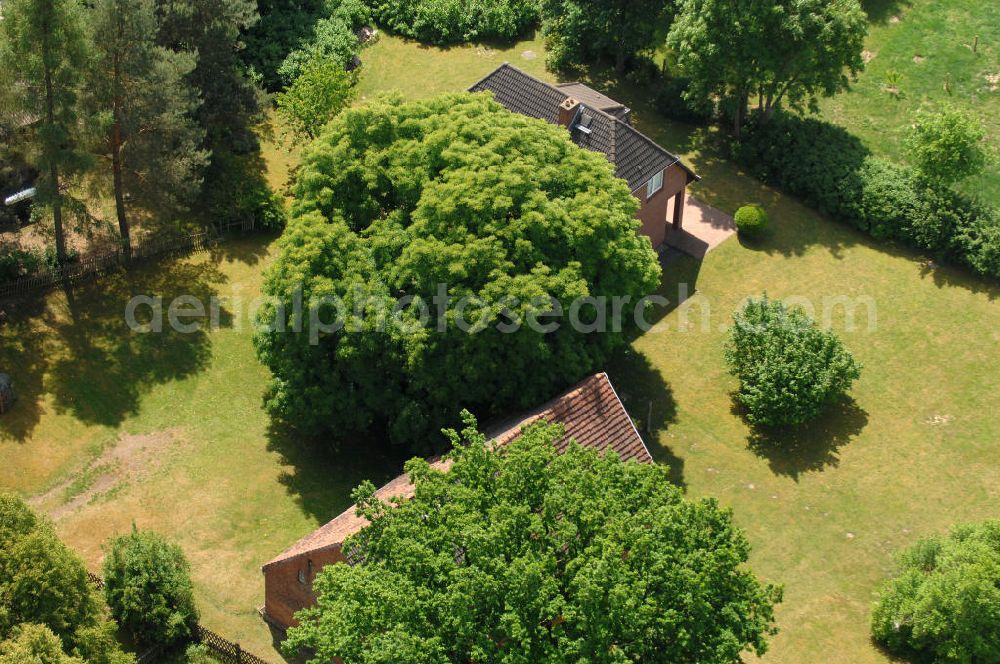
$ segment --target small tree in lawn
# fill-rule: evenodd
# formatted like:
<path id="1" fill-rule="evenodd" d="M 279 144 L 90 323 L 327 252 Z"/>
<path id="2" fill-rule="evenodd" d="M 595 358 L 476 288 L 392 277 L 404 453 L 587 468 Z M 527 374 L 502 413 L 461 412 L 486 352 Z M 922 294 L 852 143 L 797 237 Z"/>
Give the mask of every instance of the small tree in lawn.
<path id="1" fill-rule="evenodd" d="M 595 662 L 736 662 L 747 649 L 762 655 L 774 630 L 773 605 L 780 600 L 781 588 L 762 584 L 746 565 L 750 546 L 729 512 L 711 499 L 689 500 L 670 481 L 666 466 L 628 462 L 573 444 L 561 455 L 552 443 L 563 435 L 562 427 L 543 423 L 527 428 L 520 438 L 499 450 L 490 446 L 466 411 L 463 439 L 451 431 L 453 466 L 440 471 L 418 458 L 405 467 L 415 484 L 415 497 L 393 507 L 377 498 L 372 483 L 363 484 L 354 492 L 359 511 L 371 524 L 344 545 L 354 563 L 325 566 L 316 579 L 318 606 L 297 613 L 300 625 L 290 630 L 285 651 L 293 657 L 302 647 L 314 652 L 313 662 Z"/>
<path id="2" fill-rule="evenodd" d="M 1000 519 L 957 527 L 946 537 L 932 537 L 918 542 L 900 556 L 898 574 L 883 584 L 872 617 L 872 632 L 875 639 L 894 654 L 918 661 L 977 663 L 1000 661 Z"/>
<path id="3" fill-rule="evenodd" d="M 816 417 L 824 406 L 844 396 L 851 385 L 860 375 L 861 367 L 832 332 L 822 330 L 800 309 L 789 309 L 764 295 L 761 299 L 751 299 L 734 314 L 734 323 L 725 352 L 730 371 L 741 382 L 736 397 L 739 403 L 746 408 L 747 418 L 753 424 L 769 426 L 786 426 L 802 424 Z"/>
<path id="4" fill-rule="evenodd" d="M 906 146 L 911 158 L 922 175 L 931 180 L 947 186 L 982 172 L 988 162 L 988 155 L 984 143 L 986 131 L 982 121 L 973 115 L 954 108 L 948 108 L 941 112 L 935 113 L 923 111 L 917 113 L 914 124 L 907 139 Z"/>
<path id="5" fill-rule="evenodd" d="M 170 644 L 189 637 L 197 619 L 189 566 L 180 547 L 167 541 L 161 536 L 152 532 L 142 532 L 134 529 L 131 533 L 112 539 L 104 564 L 105 594 L 109 607 L 121 626 L 131 631 L 141 642 Z"/>
<path id="6" fill-rule="evenodd" d="M 354 85 L 357 77 L 335 61 L 327 59 L 313 59 L 285 91 L 278 94 L 276 98 L 277 110 L 297 141 L 313 140 L 330 120 L 350 104 L 355 95 Z"/>

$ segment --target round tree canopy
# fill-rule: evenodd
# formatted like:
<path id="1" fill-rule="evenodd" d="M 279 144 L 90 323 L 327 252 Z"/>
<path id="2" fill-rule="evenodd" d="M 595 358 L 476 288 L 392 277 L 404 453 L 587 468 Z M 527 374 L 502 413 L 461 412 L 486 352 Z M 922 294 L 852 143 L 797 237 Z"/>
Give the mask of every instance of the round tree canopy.
<path id="1" fill-rule="evenodd" d="M 414 102 L 388 98 L 342 112 L 307 150 L 297 178 L 292 218 L 281 241 L 281 255 L 268 276 L 265 290 L 291 311 L 299 288 L 306 303 L 315 298 L 339 297 L 346 312 L 364 311 L 363 320 L 328 333 L 306 315 L 302 332 L 288 325 L 258 335 L 257 350 L 275 376 L 268 405 L 273 413 L 312 433 L 366 431 L 373 423 L 385 422 L 394 440 L 424 445 L 444 426 L 455 424 L 462 407 L 489 417 L 536 405 L 595 370 L 623 339 L 621 328 L 582 333 L 572 325 L 573 315 L 591 325 L 599 315 L 596 306 L 572 307 L 580 301 L 626 298 L 634 305 L 659 285 L 660 266 L 647 238 L 638 235 L 637 201 L 603 155 L 576 147 L 565 128 L 509 112 L 487 95 L 461 94 Z M 531 325 L 540 315 L 559 324 L 555 330 Z M 375 315 L 372 301 L 382 303 L 393 319 Z M 336 317 L 332 307 L 317 318 L 325 323 Z M 513 331 L 499 327 L 514 320 L 522 323 Z"/>

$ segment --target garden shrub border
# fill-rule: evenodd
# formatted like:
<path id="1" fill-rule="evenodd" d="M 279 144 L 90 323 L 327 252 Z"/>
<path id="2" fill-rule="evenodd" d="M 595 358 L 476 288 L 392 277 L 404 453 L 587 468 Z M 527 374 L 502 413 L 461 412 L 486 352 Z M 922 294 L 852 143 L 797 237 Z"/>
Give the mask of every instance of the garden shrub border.
<path id="1" fill-rule="evenodd" d="M 760 180 L 801 198 L 824 213 L 844 221 L 878 240 L 896 240 L 930 254 L 935 258 L 963 265 L 982 275 L 1000 278 L 1000 210 L 981 201 L 923 178 L 913 169 L 872 155 L 859 139 L 841 127 L 813 118 L 805 118 L 788 113 L 777 113 L 765 124 L 759 115 L 752 116 L 745 127 L 741 141 L 733 146 L 733 158 Z"/>

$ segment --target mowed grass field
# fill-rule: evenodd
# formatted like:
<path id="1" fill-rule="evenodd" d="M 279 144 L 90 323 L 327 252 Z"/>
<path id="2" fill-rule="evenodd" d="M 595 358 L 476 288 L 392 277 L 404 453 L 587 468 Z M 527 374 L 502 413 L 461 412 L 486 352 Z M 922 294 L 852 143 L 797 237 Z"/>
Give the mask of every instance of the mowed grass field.
<path id="1" fill-rule="evenodd" d="M 646 107 L 641 90 L 608 84 L 607 89 L 634 108 L 638 125 L 665 146 L 683 154 L 704 177 L 696 195 L 727 211 L 749 200 L 766 205 L 775 223 L 770 239 L 750 247 L 732 238 L 701 263 L 680 257 L 666 265 L 663 293 L 675 302 L 681 282 L 694 295 L 684 306 L 662 310 L 659 325 L 610 362 L 609 371 L 652 448 L 692 497 L 711 495 L 730 507 L 754 546 L 752 567 L 766 580 L 785 584 L 786 598 L 777 615 L 781 629 L 765 662 L 885 662 L 868 640 L 867 616 L 875 585 L 890 570 L 893 552 L 925 534 L 944 531 L 951 523 L 997 516 L 1000 503 L 1000 422 L 1000 290 L 949 268 L 928 269 L 919 256 L 877 244 L 748 178 L 720 156 L 716 132 L 663 122 Z M 263 271 L 276 257 L 272 238 L 252 238 L 185 259 L 153 264 L 10 311 L 0 331 L 0 370 L 13 374 L 21 396 L 15 411 L 0 418 L 0 486 L 14 489 L 54 515 L 61 536 L 97 570 L 104 539 L 133 525 L 159 530 L 180 543 L 191 560 L 202 623 L 270 659 L 279 659 L 255 610 L 264 597 L 259 565 L 349 504 L 349 490 L 362 478 L 382 481 L 399 470 L 401 460 L 381 451 L 381 441 L 358 440 L 338 445 L 301 441 L 273 428 L 260 406 L 268 374 L 255 358 L 246 306 L 259 292 Z M 863 305 L 857 309 L 856 329 L 848 332 L 843 306 L 833 307 L 830 322 L 865 366 L 850 403 L 785 441 L 759 441 L 732 408 L 733 381 L 725 372 L 721 349 L 729 314 L 743 298 L 766 290 L 774 297 L 794 297 L 818 307 L 844 296 L 873 305 L 873 326 Z M 541 75 L 543 53 L 537 40 L 496 48 L 432 49 L 384 35 L 364 56 L 363 95 L 394 88 L 410 98 L 463 89 L 504 60 Z M 189 334 L 137 335 L 123 321 L 128 298 L 140 293 L 227 297 L 218 329 Z M 272 144 L 267 147 L 272 182 L 281 183 L 295 158 Z"/>
<path id="2" fill-rule="evenodd" d="M 972 112 L 984 122 L 994 149 L 1000 148 L 1000 23 L 997 3 L 987 0 L 865 0 L 864 4 L 871 19 L 865 54 L 868 64 L 851 90 L 821 103 L 822 116 L 858 135 L 876 152 L 898 159 L 904 159 L 903 141 L 918 109 L 937 110 L 950 105 Z M 963 189 L 1000 205 L 1000 170 L 995 162 L 984 175 L 963 183 Z"/>

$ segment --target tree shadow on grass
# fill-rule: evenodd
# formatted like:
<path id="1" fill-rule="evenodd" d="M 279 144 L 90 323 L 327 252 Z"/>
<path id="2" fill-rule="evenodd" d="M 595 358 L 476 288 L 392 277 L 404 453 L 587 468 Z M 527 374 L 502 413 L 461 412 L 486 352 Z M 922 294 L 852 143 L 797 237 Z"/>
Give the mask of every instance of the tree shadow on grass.
<path id="1" fill-rule="evenodd" d="M 369 480 L 379 487 L 402 472 L 404 462 L 413 456 L 406 448 L 389 445 L 386 437 L 375 434 L 362 434 L 355 438 L 340 440 L 304 436 L 283 422 L 272 421 L 268 433 L 267 449 L 280 455 L 280 462 L 285 468 L 278 480 L 294 498 L 304 513 L 322 523 L 327 522 L 352 505 L 351 492 L 363 480 Z"/>
<path id="2" fill-rule="evenodd" d="M 979 276 L 971 272 L 969 268 L 951 265 L 937 265 L 925 260 L 920 262 L 919 271 L 921 278 L 931 278 L 938 288 L 953 287 L 958 287 L 968 290 L 973 293 L 985 295 L 991 302 L 1000 298 L 1000 284 L 995 280 Z"/>
<path id="3" fill-rule="evenodd" d="M 897 15 L 912 4 L 910 0 L 862 0 L 862 6 L 868 16 L 870 22 L 881 24 L 887 23 L 892 16 Z"/>
<path id="4" fill-rule="evenodd" d="M 827 467 L 836 467 L 839 463 L 839 449 L 858 436 L 868 423 L 868 413 L 850 397 L 828 407 L 816 420 L 801 426 L 787 429 L 775 429 L 750 425 L 752 431 L 748 437 L 748 448 L 758 456 L 767 459 L 773 473 L 790 477 L 797 481 L 802 473 L 820 471 Z M 734 399 L 733 411 L 745 419 L 745 412 Z"/>
<path id="5" fill-rule="evenodd" d="M 613 355 L 606 366 L 606 370 L 622 402 L 642 436 L 647 447 L 656 461 L 669 467 L 671 481 L 682 489 L 686 488 L 683 459 L 675 455 L 671 449 L 660 442 L 662 434 L 676 421 L 677 406 L 670 386 L 645 355 L 637 352 L 630 347 L 626 347 Z"/>
<path id="6" fill-rule="evenodd" d="M 65 287 L 62 300 L 52 299 L 50 307 L 54 315 L 49 327 L 54 351 L 45 380 L 44 390 L 52 394 L 57 412 L 68 412 L 84 423 L 117 426 L 127 417 L 138 412 L 142 395 L 154 386 L 193 375 L 206 367 L 211 357 L 211 347 L 208 332 L 210 321 L 210 301 L 226 278 L 213 263 L 174 259 L 144 265 L 80 285 Z M 137 294 L 163 298 L 163 330 L 144 333 L 133 330 L 126 320 L 126 305 Z M 168 320 L 168 310 L 173 299 L 182 295 L 194 297 L 205 308 L 204 315 L 180 320 L 185 324 L 196 323 L 196 329 L 185 332 L 173 329 Z M 153 307 L 141 305 L 136 312 L 137 322 L 146 323 L 153 319 Z M 220 307 L 217 325 L 224 327 L 231 324 L 230 313 Z"/>
<path id="7" fill-rule="evenodd" d="M 24 442 L 40 421 L 43 410 L 40 396 L 43 391 L 43 377 L 49 365 L 50 350 L 46 345 L 46 337 L 41 319 L 45 309 L 44 299 L 37 298 L 21 302 L 7 302 L 0 304 L 0 372 L 9 374 L 14 384 L 16 399 L 12 409 L 0 416 L 0 441 L 9 440 Z"/>

